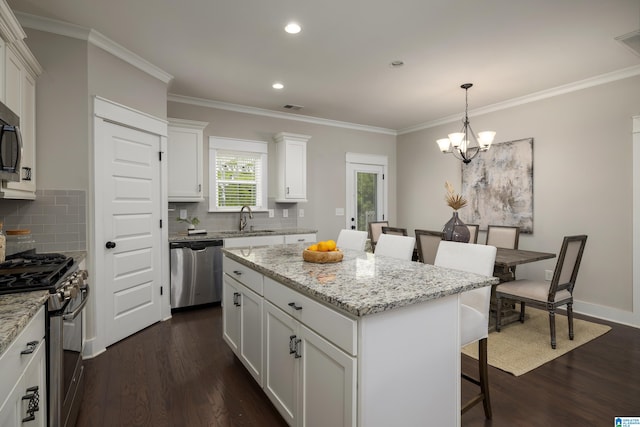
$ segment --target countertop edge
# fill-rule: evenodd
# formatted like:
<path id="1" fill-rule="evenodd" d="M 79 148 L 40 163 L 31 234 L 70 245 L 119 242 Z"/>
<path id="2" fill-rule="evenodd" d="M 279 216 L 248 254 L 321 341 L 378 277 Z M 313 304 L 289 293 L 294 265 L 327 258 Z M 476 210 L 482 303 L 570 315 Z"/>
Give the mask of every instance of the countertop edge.
<path id="1" fill-rule="evenodd" d="M 171 233 L 169 236 L 169 242 L 194 241 L 219 240 L 248 237 L 269 236 L 277 236 L 299 234 L 316 234 L 318 230 L 312 229 L 294 228 L 292 229 L 276 229 L 268 231 L 260 230 L 241 232 L 227 230 L 229 231 L 211 231 L 204 234 L 188 235 L 185 233 Z"/>

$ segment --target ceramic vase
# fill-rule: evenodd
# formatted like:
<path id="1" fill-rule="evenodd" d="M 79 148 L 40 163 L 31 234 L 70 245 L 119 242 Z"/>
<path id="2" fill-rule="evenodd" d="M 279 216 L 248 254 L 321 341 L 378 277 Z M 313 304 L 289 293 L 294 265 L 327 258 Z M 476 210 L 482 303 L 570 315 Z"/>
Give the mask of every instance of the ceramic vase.
<path id="1" fill-rule="evenodd" d="M 459 242 L 468 243 L 470 239 L 470 233 L 468 227 L 459 219 L 458 212 L 454 210 L 452 218 L 445 224 L 443 230 L 444 236 L 444 240 L 451 241 Z"/>

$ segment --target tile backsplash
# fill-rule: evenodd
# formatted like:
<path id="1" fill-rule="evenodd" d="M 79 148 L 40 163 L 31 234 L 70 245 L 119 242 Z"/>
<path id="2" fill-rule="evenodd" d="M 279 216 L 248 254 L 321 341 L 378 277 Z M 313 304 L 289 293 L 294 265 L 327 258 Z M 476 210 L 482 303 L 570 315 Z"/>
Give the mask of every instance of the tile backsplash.
<path id="1" fill-rule="evenodd" d="M 196 228 L 211 231 L 218 231 L 239 230 L 239 208 L 237 212 L 223 213 L 214 213 L 208 212 L 209 201 L 207 197 L 203 202 L 195 203 L 176 203 L 170 202 L 168 215 L 169 229 L 169 234 L 186 231 L 188 224 L 176 220 L 179 216 L 181 209 L 186 209 L 189 218 L 195 216 L 200 220 L 200 224 Z M 256 229 L 272 229 L 297 228 L 298 209 L 296 204 L 276 204 L 274 199 L 268 199 L 268 208 L 274 210 L 274 217 L 269 219 L 268 212 L 253 212 L 253 219 L 248 218 L 247 228 L 252 226 Z M 283 218 L 283 209 L 288 209 L 288 218 Z"/>
<path id="2" fill-rule="evenodd" d="M 36 200 L 18 200 L 0 199 L 0 218 L 3 222 L 3 230 L 20 229 L 30 229 L 35 243 L 36 251 L 43 252 L 86 250 L 86 190 L 36 190 Z"/>

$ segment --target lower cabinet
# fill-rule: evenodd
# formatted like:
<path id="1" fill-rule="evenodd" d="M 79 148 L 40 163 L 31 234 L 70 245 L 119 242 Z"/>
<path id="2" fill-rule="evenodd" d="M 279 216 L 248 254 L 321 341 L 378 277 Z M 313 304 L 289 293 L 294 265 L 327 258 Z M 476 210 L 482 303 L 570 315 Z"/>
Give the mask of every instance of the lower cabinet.
<path id="1" fill-rule="evenodd" d="M 46 348 L 44 336 L 44 308 L 42 308 L 29 324 L 0 358 L 0 369 L 3 379 L 0 388 L 0 426 L 26 426 L 43 427 L 47 425 L 46 363 Z"/>
<path id="2" fill-rule="evenodd" d="M 265 364 L 264 379 L 264 391 L 288 423 L 293 426 L 354 426 L 356 419 L 355 403 L 356 381 L 356 358 L 349 355 L 269 302 L 265 300 L 264 321 Z"/>
<path id="3" fill-rule="evenodd" d="M 262 351 L 263 347 L 262 336 L 263 302 L 262 297 L 249 289 L 233 278 L 225 274 L 223 281 L 223 299 L 222 303 L 224 308 L 223 327 L 223 337 L 257 382 L 262 386 L 262 377 L 263 369 L 262 365 L 263 355 Z"/>

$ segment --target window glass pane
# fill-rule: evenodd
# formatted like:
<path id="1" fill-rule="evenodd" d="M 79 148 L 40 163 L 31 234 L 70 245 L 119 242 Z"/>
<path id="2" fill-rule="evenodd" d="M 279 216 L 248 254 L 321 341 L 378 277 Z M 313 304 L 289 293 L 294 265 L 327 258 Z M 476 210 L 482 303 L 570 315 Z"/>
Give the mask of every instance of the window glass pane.
<path id="1" fill-rule="evenodd" d="M 357 198 L 357 205 L 356 209 L 357 213 L 357 229 L 363 231 L 368 231 L 368 222 L 377 220 L 377 214 L 376 210 L 378 205 L 377 202 L 377 173 L 360 172 L 356 172 Z"/>

